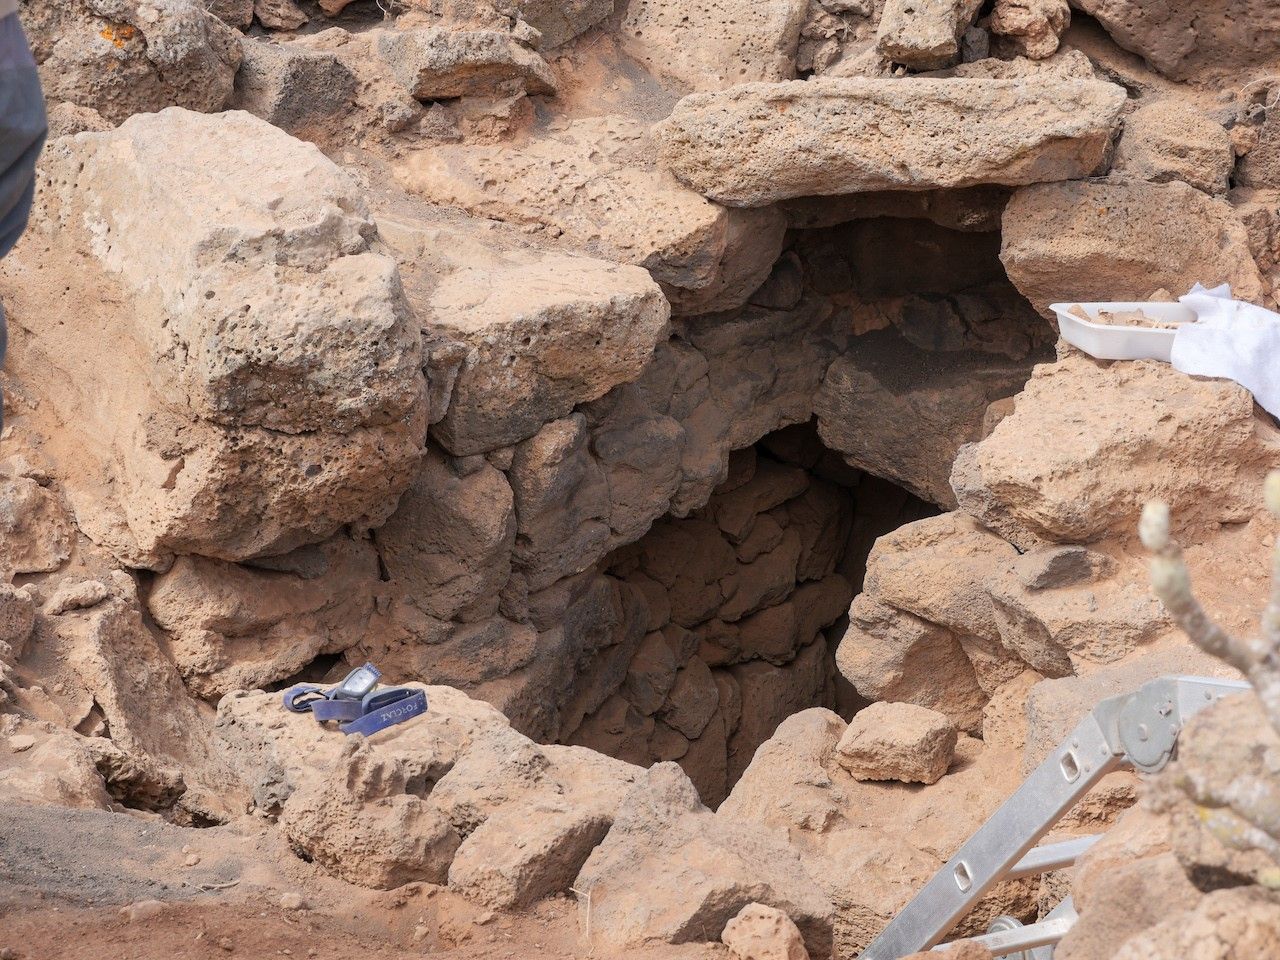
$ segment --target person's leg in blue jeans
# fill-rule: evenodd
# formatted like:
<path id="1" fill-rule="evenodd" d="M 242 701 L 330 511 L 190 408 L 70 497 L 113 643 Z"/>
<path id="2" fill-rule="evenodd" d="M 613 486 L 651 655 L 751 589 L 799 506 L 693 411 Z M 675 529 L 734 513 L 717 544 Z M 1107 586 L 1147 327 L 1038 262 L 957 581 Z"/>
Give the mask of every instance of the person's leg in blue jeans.
<path id="1" fill-rule="evenodd" d="M 18 240 L 26 226 L 33 198 L 35 164 L 45 139 L 46 123 L 44 103 L 35 63 L 16 13 L 16 0 L 0 0 L 0 257 L 6 255 Z M 7 340 L 4 312 L 0 304 L 0 366 L 3 365 Z M 0 391 L 0 431 L 3 431 L 3 395 Z"/>

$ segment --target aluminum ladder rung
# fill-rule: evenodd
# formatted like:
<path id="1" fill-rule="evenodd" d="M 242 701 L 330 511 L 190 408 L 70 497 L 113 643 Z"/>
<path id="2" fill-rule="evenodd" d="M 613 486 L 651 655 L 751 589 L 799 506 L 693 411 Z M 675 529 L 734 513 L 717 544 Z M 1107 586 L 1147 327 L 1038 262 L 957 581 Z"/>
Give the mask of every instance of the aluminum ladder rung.
<path id="1" fill-rule="evenodd" d="M 1004 879 L 1018 879 L 1024 877 L 1037 875 L 1070 866 L 1102 837 L 1101 833 L 1034 847 L 1015 864 L 1005 875 Z"/>

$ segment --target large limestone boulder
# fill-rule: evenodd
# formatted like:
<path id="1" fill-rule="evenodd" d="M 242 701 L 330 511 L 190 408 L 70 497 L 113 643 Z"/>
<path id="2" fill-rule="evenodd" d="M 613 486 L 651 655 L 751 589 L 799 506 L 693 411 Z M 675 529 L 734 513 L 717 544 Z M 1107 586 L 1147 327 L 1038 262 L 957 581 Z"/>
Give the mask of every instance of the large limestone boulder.
<path id="1" fill-rule="evenodd" d="M 388 224 L 388 231 L 402 256 L 420 259 L 413 271 L 422 271 L 425 263 L 438 265 L 429 294 L 411 297 L 435 331 L 463 345 L 465 353 L 455 375 L 447 409 L 432 430 L 449 452 L 463 456 L 511 445 L 534 435 L 544 424 L 569 414 L 577 404 L 597 399 L 617 385 L 636 378 L 648 362 L 657 343 L 666 338 L 670 308 L 658 286 L 643 269 L 590 258 L 521 250 L 503 251 L 448 230 L 414 229 Z"/>
<path id="2" fill-rule="evenodd" d="M 410 790 L 411 767 L 404 759 L 386 756 L 358 737 L 342 742 L 340 759 L 327 776 L 317 776 L 291 795 L 280 816 L 281 830 L 293 848 L 304 852 L 308 858 L 329 872 L 349 882 L 368 887 L 388 889 L 414 881 L 443 883 L 461 840 L 443 812 Z"/>
<path id="3" fill-rule="evenodd" d="M 750 762 L 717 812 L 721 818 L 770 824 L 786 830 L 822 834 L 836 826 L 847 814 L 847 797 L 828 770 L 833 767 L 836 748 L 848 725 L 833 711 L 815 707 L 795 713 L 779 724 L 772 736 L 759 746 Z"/>
<path id="4" fill-rule="evenodd" d="M 449 868 L 449 885 L 490 906 L 512 909 L 569 889 L 587 857 L 606 835 L 627 792 L 643 772 L 636 766 L 575 746 L 539 746 L 512 730 L 502 730 L 475 743 L 433 789 L 431 799 L 465 838 Z"/>
<path id="5" fill-rule="evenodd" d="M 1125 182 L 1076 182 L 1033 186 L 1017 191 L 1004 210 L 1002 259 L 1014 284 L 1045 315 L 1051 302 L 1084 301 L 1142 301 L 1161 288 L 1181 295 L 1198 281 L 1210 286 L 1229 282 L 1237 299 L 1256 301 L 1264 291 L 1244 227 L 1225 201 L 1213 199 L 1183 182 L 1159 183 Z"/>
<path id="6" fill-rule="evenodd" d="M 69 379 L 94 393 L 87 406 L 72 391 L 53 391 L 46 401 L 69 428 L 54 437 L 87 466 L 67 479 L 68 494 L 84 532 L 135 566 L 161 567 L 175 551 L 236 561 L 326 539 L 346 522 L 381 523 L 409 481 L 419 456 L 426 410 L 417 321 L 410 315 L 394 260 L 369 249 L 375 230 L 353 181 L 313 147 L 244 112 L 205 115 L 173 108 L 131 119 L 114 131 L 61 139 L 45 150 L 36 233 L 6 265 L 13 306 L 31 332 L 30 383 Z M 73 330 L 47 304 L 56 297 L 83 304 Z M 54 278 L 40 272 L 43 240 L 70 268 Z"/>
<path id="7" fill-rule="evenodd" d="M 1280 48 L 1280 11 L 1267 0 L 1227 0 L 1207 5 L 1197 0 L 1173 0 L 1156 6 L 1137 0 L 1072 0 L 1072 5 L 1098 20 L 1119 45 L 1140 55 L 1164 75 L 1183 80 L 1204 72 L 1234 72 L 1248 65 L 1270 62 Z"/>
<path id="8" fill-rule="evenodd" d="M 1082 544 L 1106 537 L 1131 535 L 1143 504 L 1156 498 L 1170 503 L 1177 521 L 1196 528 L 1249 519 L 1264 445 L 1255 425 L 1252 397 L 1242 388 L 1227 381 L 1192 379 L 1156 361 L 1104 364 L 1073 351 L 1055 364 L 1039 366 L 1012 411 L 985 440 L 962 449 L 951 478 L 961 509 L 1023 550 L 1044 542 Z"/>
<path id="9" fill-rule="evenodd" d="M 985 183 L 1013 185 L 1086 177 L 1101 162 L 1125 99 L 1122 88 L 1100 81 L 1044 74 L 1018 80 L 940 79 L 887 80 L 858 78 L 827 78 L 781 84 L 747 84 L 719 93 L 694 94 L 681 100 L 654 133 L 660 156 L 680 181 L 707 197 L 734 206 L 756 207 L 795 197 L 893 189 L 959 188 Z"/>
<path id="10" fill-rule="evenodd" d="M 831 905 L 784 839 L 766 828 L 721 819 L 701 805 L 693 784 L 674 763 L 661 763 L 650 769 L 628 793 L 606 838 L 586 862 L 574 886 L 585 904 L 589 895 L 593 940 L 613 950 L 653 941 L 676 943 L 715 940 L 732 917 L 752 902 L 758 902 L 784 911 L 800 928 L 811 956 L 824 957 L 831 955 Z"/>
<path id="11" fill-rule="evenodd" d="M 171 105 L 207 112 L 224 109 L 231 97 L 235 73 L 241 62 L 240 36 L 194 0 L 85 0 L 41 6 L 42 0 L 24 0 L 24 23 L 29 31 L 46 96 L 53 101 L 67 101 L 94 109 L 114 123 L 136 113 L 156 111 Z"/>
<path id="12" fill-rule="evenodd" d="M 985 584 L 1018 554 L 1015 548 L 969 517 L 957 512 L 908 523 L 878 539 L 868 559 L 864 589 L 877 599 L 960 633 L 991 639 L 999 638 L 999 625 Z"/>
<path id="13" fill-rule="evenodd" d="M 277 812 L 295 791 L 305 786 L 313 786 L 341 761 L 346 738 L 318 725 L 311 715 L 285 712 L 278 693 L 234 691 L 219 702 L 214 728 L 214 745 L 242 781 L 255 805 L 266 812 Z M 429 708 L 426 714 L 367 739 L 380 757 L 406 764 L 405 772 L 409 781 L 434 784 L 476 744 L 502 734 L 511 724 L 499 710 L 454 688 L 409 683 L 425 691 Z"/>
<path id="14" fill-rule="evenodd" d="M 654 72 L 672 79 L 689 91 L 717 90 L 745 82 L 790 80 L 795 78 L 796 54 L 809 5 L 801 0 L 722 0 L 715 2 L 672 3 L 661 0 L 637 0 L 628 4 L 622 28 L 626 49 Z"/>
<path id="15" fill-rule="evenodd" d="M 1163 100 L 1139 108 L 1125 120 L 1123 135 L 1118 143 L 1113 163 L 1113 171 L 1123 177 L 1162 183 L 1178 180 L 1211 194 L 1225 194 L 1236 162 L 1230 136 L 1221 124 L 1200 110 L 1174 100 Z"/>
<path id="16" fill-rule="evenodd" d="M 344 738 L 305 715 L 285 713 L 276 694 L 237 692 L 220 703 L 216 730 L 222 749 L 263 812 L 280 812 L 280 822 L 293 847 L 349 882 L 381 889 L 420 879 L 448 885 L 471 898 L 495 908 L 514 909 L 568 890 L 589 854 L 603 840 L 626 793 L 642 774 L 640 768 L 578 747 L 540 746 L 514 730 L 496 709 L 449 687 L 428 686 L 428 713 L 367 738 Z"/>
<path id="17" fill-rule="evenodd" d="M 434 203 L 460 207 L 473 215 L 518 224 L 578 251 L 610 261 L 646 267 L 681 314 L 706 313 L 740 307 L 768 276 L 782 246 L 786 218 L 778 211 L 734 211 L 709 202 L 654 166 L 643 125 L 622 116 L 577 119 L 519 145 L 448 145 L 414 153 L 398 172 L 404 186 Z"/>

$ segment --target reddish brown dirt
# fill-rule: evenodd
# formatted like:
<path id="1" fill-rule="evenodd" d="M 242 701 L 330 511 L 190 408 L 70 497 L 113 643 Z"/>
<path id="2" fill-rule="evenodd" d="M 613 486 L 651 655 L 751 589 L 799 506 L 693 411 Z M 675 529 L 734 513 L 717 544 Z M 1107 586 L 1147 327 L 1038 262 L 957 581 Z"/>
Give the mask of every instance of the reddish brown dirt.
<path id="1" fill-rule="evenodd" d="M 451 960 L 581 960 L 606 957 L 627 960 L 697 960 L 728 955 L 723 947 L 708 945 L 664 946 L 618 953 L 590 948 L 579 937 L 575 905 L 554 900 L 523 916 L 495 916 L 479 924 L 475 907 L 439 896 L 428 897 L 425 910 L 421 894 L 397 908 L 343 915 L 311 911 L 293 912 L 247 903 L 171 903 L 156 917 L 131 923 L 118 909 L 36 905 L 14 909 L 0 919 L 0 950 L 9 949 L 16 960 L 177 960 L 276 960 L 289 957 L 311 960 L 393 960 L 447 957 Z"/>

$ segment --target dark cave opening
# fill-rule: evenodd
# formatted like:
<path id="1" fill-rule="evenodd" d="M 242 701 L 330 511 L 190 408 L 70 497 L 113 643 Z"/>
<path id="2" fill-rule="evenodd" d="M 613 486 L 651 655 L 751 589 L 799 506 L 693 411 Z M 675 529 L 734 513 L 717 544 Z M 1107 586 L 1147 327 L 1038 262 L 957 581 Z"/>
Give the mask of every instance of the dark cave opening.
<path id="1" fill-rule="evenodd" d="M 568 743 L 583 745 L 644 766 L 669 759 L 683 766 L 709 805 L 718 805 L 780 722 L 800 710 L 822 705 L 849 717 L 865 703 L 835 669 L 835 650 L 846 629 L 848 605 L 862 584 L 867 556 L 876 538 L 910 521 L 938 513 L 938 508 L 890 482 L 855 469 L 822 444 L 813 421 L 779 430 L 731 456 L 729 474 L 703 507 L 686 517 L 664 517 L 641 540 L 615 551 L 603 565 L 608 574 L 642 593 L 648 623 L 619 688 L 563 739 Z"/>

